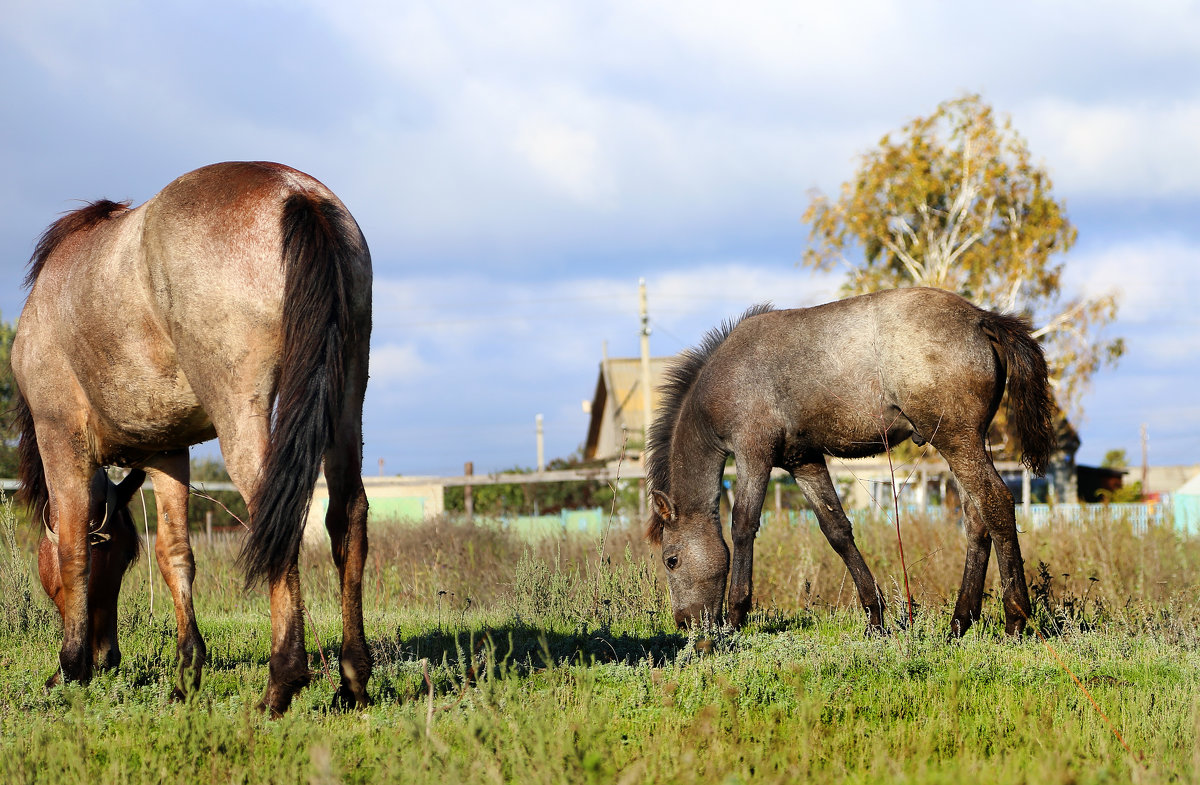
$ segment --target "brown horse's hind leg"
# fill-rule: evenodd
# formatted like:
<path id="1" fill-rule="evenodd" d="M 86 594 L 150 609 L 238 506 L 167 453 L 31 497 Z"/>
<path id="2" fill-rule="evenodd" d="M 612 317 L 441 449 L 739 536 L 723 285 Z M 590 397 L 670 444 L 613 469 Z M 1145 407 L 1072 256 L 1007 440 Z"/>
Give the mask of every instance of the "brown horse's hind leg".
<path id="1" fill-rule="evenodd" d="M 965 507 L 968 520 L 968 547 L 963 581 L 952 622 L 952 632 L 961 636 L 981 612 L 984 577 L 987 568 L 989 540 L 995 546 L 1006 618 L 1005 629 L 1008 634 L 1017 635 L 1023 630 L 1032 612 L 1016 528 L 1013 498 L 981 444 L 965 450 L 956 450 L 943 447 L 942 452 L 957 479 L 966 499 Z"/>
<path id="2" fill-rule="evenodd" d="M 310 675 L 304 641 L 303 605 L 301 596 L 298 566 L 294 562 L 283 578 L 272 583 L 270 587 L 272 638 L 268 686 L 259 708 L 269 712 L 273 718 L 278 718 L 286 711 L 295 694 L 309 683 Z"/>
<path id="3" fill-rule="evenodd" d="M 294 557 L 285 575 L 269 585 L 272 636 L 267 690 L 257 707 L 276 718 L 282 716 L 296 693 L 309 683 L 310 676 L 304 638 L 303 607 L 298 566 Z M 244 498 L 253 503 L 269 436 L 270 412 L 251 409 L 238 411 L 236 417 L 226 420 L 214 415 L 228 472 Z M 254 520 L 257 512 L 251 507 L 249 516 Z"/>
<path id="4" fill-rule="evenodd" d="M 190 471 L 188 450 L 184 449 L 159 454 L 144 466 L 154 485 L 157 507 L 158 521 L 155 554 L 160 571 L 171 593 L 177 622 L 177 651 L 179 672 L 172 698 L 181 700 L 188 691 L 199 687 L 207 649 L 198 629 L 193 606 L 192 589 L 195 573 L 195 562 L 190 544 L 187 517 Z"/>
<path id="5" fill-rule="evenodd" d="M 339 707 L 366 707 L 370 702 L 366 686 L 372 671 L 372 659 L 366 644 L 362 610 L 362 579 L 367 552 L 367 500 L 356 462 L 336 460 L 332 453 L 327 457 L 326 472 L 330 495 L 326 524 L 331 540 L 331 549 L 340 579 L 343 638 L 339 662 L 341 679 L 333 704 Z"/>
<path id="6" fill-rule="evenodd" d="M 844 562 L 854 582 L 862 604 L 868 616 L 868 630 L 884 632 L 884 615 L 885 605 L 882 593 L 856 545 L 851 524 L 844 512 L 823 459 L 818 462 L 807 463 L 793 470 L 793 474 L 806 498 L 813 507 L 821 529 L 832 546 Z"/>
<path id="7" fill-rule="evenodd" d="M 372 671 L 372 660 L 365 638 L 362 609 L 362 580 L 368 549 L 367 527 L 368 505 L 361 477 L 361 407 L 365 382 L 366 352 L 364 344 L 347 373 L 346 403 L 335 433 L 333 444 L 325 455 L 325 474 L 329 488 L 330 500 L 325 524 L 330 535 L 332 555 L 340 577 L 343 638 L 339 663 L 341 680 L 333 704 L 338 707 L 366 707 L 370 702 L 366 687 Z"/>

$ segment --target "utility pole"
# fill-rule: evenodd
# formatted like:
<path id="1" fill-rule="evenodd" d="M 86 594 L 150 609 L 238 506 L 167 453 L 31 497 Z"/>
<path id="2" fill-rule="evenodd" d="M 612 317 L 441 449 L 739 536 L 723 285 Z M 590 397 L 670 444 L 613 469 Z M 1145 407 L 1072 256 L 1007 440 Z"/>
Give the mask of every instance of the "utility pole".
<path id="1" fill-rule="evenodd" d="M 537 459 L 537 469 L 539 473 L 545 471 L 544 448 L 544 439 L 543 414 L 536 414 L 536 437 Z"/>
<path id="2" fill-rule="evenodd" d="M 464 510 L 468 522 L 473 522 L 474 507 L 472 487 L 469 483 L 470 478 L 474 472 L 473 462 L 468 461 L 464 465 L 464 474 L 468 479 L 468 483 L 464 487 Z"/>
<path id="3" fill-rule="evenodd" d="M 652 413 L 652 397 L 649 340 L 650 332 L 645 278 L 639 278 L 639 312 L 641 325 L 640 336 L 641 378 L 643 405 L 643 439 L 640 457 L 641 463 L 645 467 L 647 447 Z M 639 480 L 639 517 L 644 518 L 646 511 L 646 498 L 645 478 Z"/>
<path id="4" fill-rule="evenodd" d="M 639 283 L 639 312 L 641 324 L 640 336 L 641 380 L 643 404 L 643 420 L 644 424 L 642 453 L 644 462 L 646 440 L 650 426 L 652 411 L 652 387 L 649 342 L 650 333 L 645 278 L 640 278 Z"/>
<path id="5" fill-rule="evenodd" d="M 1142 468 L 1141 475 L 1141 492 L 1144 499 L 1150 492 L 1148 481 L 1148 438 L 1147 427 L 1144 422 L 1140 427 L 1141 451 L 1141 464 Z"/>

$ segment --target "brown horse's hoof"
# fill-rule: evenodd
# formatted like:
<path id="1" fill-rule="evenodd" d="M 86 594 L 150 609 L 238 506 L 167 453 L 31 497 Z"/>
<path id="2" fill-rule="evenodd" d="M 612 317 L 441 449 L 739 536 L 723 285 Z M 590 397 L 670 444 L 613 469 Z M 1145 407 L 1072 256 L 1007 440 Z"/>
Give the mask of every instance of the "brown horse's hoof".
<path id="1" fill-rule="evenodd" d="M 44 688 L 46 692 L 48 692 L 62 684 L 61 674 L 61 670 L 57 670 L 45 681 Z"/>
<path id="2" fill-rule="evenodd" d="M 343 682 L 333 696 L 331 708 L 336 711 L 346 711 L 354 709 L 364 709 L 372 705 L 372 701 L 365 691 L 355 691 Z"/>
<path id="3" fill-rule="evenodd" d="M 1026 623 L 1025 618 L 1018 617 L 1006 621 L 1005 630 L 1007 636 L 1020 638 L 1026 629 Z"/>

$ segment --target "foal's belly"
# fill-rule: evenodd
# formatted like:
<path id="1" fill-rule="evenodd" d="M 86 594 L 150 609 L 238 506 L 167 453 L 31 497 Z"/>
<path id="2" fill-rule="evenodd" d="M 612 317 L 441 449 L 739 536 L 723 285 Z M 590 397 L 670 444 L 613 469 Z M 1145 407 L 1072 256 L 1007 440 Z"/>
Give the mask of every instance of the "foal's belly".
<path id="1" fill-rule="evenodd" d="M 879 417 L 865 417 L 861 416 L 813 418 L 789 434 L 781 451 L 783 460 L 798 463 L 813 459 L 816 455 L 826 455 L 841 458 L 863 458 L 878 455 L 912 437 L 914 428 L 898 411 L 895 415 Z"/>

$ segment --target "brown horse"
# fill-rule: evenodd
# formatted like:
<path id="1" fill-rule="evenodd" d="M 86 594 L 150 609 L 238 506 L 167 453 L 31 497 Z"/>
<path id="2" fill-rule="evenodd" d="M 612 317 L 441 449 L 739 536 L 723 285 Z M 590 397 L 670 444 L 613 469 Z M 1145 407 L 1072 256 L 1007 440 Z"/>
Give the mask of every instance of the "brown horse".
<path id="1" fill-rule="evenodd" d="M 20 395 L 17 410 L 22 498 L 47 528 L 39 549 L 39 572 L 64 621 L 58 672 L 50 680 L 88 680 L 94 668 L 118 665 L 116 602 L 122 575 L 138 549 L 125 507 L 146 473 L 155 485 L 158 513 L 156 558 L 174 600 L 178 629 L 179 680 L 175 695 L 198 686 L 206 652 L 195 618 L 191 594 L 195 568 L 187 527 L 190 445 L 218 437 L 230 476 L 248 502 L 252 527 L 239 558 L 249 586 L 264 578 L 269 582 L 272 638 L 268 685 L 261 706 L 277 716 L 309 680 L 297 559 L 303 524 L 323 460 L 331 497 L 326 520 L 342 590 L 343 644 L 337 705 L 365 705 L 372 665 L 363 630 L 361 584 L 367 548 L 367 503 L 361 480 L 361 413 L 367 379 L 372 277 L 369 250 L 355 220 L 330 189 L 306 174 L 278 164 L 235 162 L 208 166 L 182 176 L 138 208 L 101 200 L 64 216 L 48 228 L 36 246 L 25 285 L 31 287 L 11 353 Z M 135 469 L 120 486 L 113 486 L 101 468 L 112 464 Z"/>
<path id="2" fill-rule="evenodd" d="M 989 554 L 994 541 L 1003 589 L 1007 632 L 1020 633 L 1031 611 L 1015 524 L 1013 497 L 994 468 L 984 440 L 1008 382 L 1011 419 L 1020 437 L 1025 463 L 1040 474 L 1054 445 L 1053 404 L 1043 352 L 1021 319 L 981 310 L 955 294 L 936 289 L 910 288 L 876 293 L 806 309 L 776 311 L 767 306 L 750 309 L 739 322 L 712 331 L 699 350 L 685 352 L 673 368 L 664 387 L 664 403 L 649 433 L 647 469 L 652 505 L 647 535 L 661 545 L 676 622 L 683 624 L 720 616 L 729 576 L 729 621 L 740 626 L 751 607 L 753 546 L 772 466 L 790 471 L 813 508 L 822 531 L 848 568 L 872 628 L 883 628 L 883 597 L 857 546 L 826 466 L 825 455 L 851 458 L 877 454 L 908 439 L 938 448 L 962 487 L 967 521 L 967 555 L 962 584 L 952 619 L 952 632 L 962 634 L 979 617 Z M 732 454 L 738 477 L 732 517 L 733 569 L 717 512 L 723 467 Z"/>

